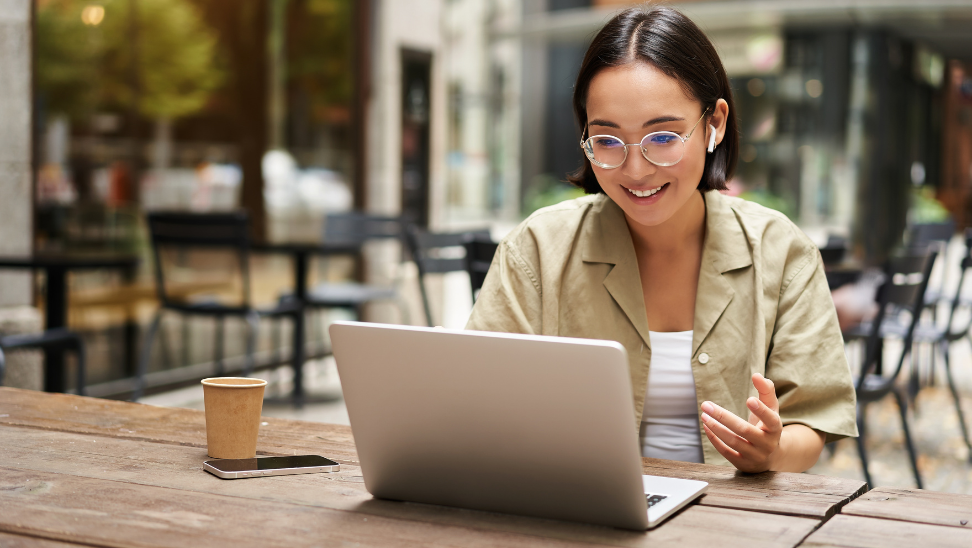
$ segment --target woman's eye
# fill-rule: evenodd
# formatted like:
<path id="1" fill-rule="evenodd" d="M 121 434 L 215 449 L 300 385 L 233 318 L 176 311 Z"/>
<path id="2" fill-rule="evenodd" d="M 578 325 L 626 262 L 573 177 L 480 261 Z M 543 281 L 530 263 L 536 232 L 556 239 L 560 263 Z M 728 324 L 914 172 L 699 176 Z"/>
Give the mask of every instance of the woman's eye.
<path id="1" fill-rule="evenodd" d="M 603 138 L 595 141 L 596 146 L 603 148 L 615 148 L 623 146 L 621 142 L 615 139 Z"/>
<path id="2" fill-rule="evenodd" d="M 650 136 L 649 141 L 648 139 L 649 144 L 658 145 L 663 145 L 671 143 L 678 138 L 678 137 L 673 134 L 662 134 Z"/>

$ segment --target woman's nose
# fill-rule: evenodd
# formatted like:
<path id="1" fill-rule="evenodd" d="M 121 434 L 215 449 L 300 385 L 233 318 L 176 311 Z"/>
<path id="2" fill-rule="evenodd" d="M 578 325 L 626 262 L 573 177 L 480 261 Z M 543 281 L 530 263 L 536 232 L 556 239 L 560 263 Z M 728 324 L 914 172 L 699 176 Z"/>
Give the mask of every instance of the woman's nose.
<path id="1" fill-rule="evenodd" d="M 627 158 L 621 169 L 626 176 L 634 180 L 638 180 L 655 174 L 659 168 L 656 165 L 648 161 L 643 154 L 640 146 L 632 146 L 628 148 Z"/>

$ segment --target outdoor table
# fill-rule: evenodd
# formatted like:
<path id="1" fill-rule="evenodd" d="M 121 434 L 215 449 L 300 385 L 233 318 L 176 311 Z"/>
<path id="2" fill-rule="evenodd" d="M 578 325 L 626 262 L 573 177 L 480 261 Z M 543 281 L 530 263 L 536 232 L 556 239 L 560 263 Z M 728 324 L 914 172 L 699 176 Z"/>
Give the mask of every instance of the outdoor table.
<path id="1" fill-rule="evenodd" d="M 868 492 L 843 508 L 840 513 L 804 540 L 803 546 L 838 546 L 851 548 L 932 546 L 939 547 L 972 547 L 972 496 L 911 489 L 877 488 Z"/>
<path id="2" fill-rule="evenodd" d="M 303 364 L 305 360 L 305 322 L 304 311 L 307 301 L 308 270 L 309 258 L 313 255 L 323 256 L 344 255 L 357 255 L 361 248 L 359 244 L 338 244 L 326 243 L 251 243 L 251 251 L 262 253 L 289 254 L 294 261 L 294 292 L 292 297 L 299 310 L 294 316 L 294 325 L 292 339 L 294 373 L 292 399 L 295 406 L 301 407 L 305 399 L 303 387 Z"/>
<path id="3" fill-rule="evenodd" d="M 45 329 L 65 327 L 67 323 L 67 307 L 68 295 L 67 274 L 69 270 L 112 269 L 119 269 L 131 275 L 140 260 L 134 255 L 108 255 L 34 254 L 36 255 L 0 256 L 0 268 L 8 268 L 44 270 L 46 278 L 45 317 Z M 65 388 L 64 358 L 63 351 L 49 348 L 45 353 L 45 365 L 44 390 L 50 392 L 63 392 Z M 132 360 L 136 329 L 133 321 L 126 328 L 126 359 Z M 133 366 L 133 362 L 125 365 Z"/>
<path id="4" fill-rule="evenodd" d="M 154 547 L 333 546 L 617 546 L 794 547 L 820 537 L 818 544 L 865 545 L 856 542 L 887 530 L 887 545 L 902 545 L 911 526 L 970 544 L 972 532 L 958 527 L 957 515 L 970 506 L 949 495 L 927 493 L 953 506 L 950 514 L 903 500 L 867 514 L 846 515 L 845 507 L 868 511 L 869 495 L 862 481 L 793 473 L 743 474 L 729 467 L 644 459 L 644 473 L 709 481 L 708 493 L 647 534 L 574 523 L 420 504 L 374 499 L 364 488 L 351 429 L 344 426 L 263 417 L 257 447 L 258 455 L 320 454 L 340 462 L 341 472 L 228 480 L 219 479 L 201 470 L 207 457 L 204 412 L 0 387 L 0 545 Z M 895 510 L 920 512 L 919 517 L 898 518 Z M 878 523 L 871 528 L 856 528 L 849 520 Z M 906 523 L 926 516 L 926 524 Z M 837 526 L 839 538 L 827 535 Z"/>

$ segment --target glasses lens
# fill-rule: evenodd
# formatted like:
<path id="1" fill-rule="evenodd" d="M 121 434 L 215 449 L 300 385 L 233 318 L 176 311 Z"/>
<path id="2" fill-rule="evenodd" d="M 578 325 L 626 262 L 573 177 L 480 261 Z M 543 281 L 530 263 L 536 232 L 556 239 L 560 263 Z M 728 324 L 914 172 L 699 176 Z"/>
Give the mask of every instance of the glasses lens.
<path id="1" fill-rule="evenodd" d="M 603 167 L 616 167 L 620 165 L 625 161 L 626 151 L 623 141 L 611 136 L 594 136 L 585 141 L 585 150 L 589 158 Z"/>
<path id="2" fill-rule="evenodd" d="M 680 161 L 682 157 L 684 149 L 684 144 L 680 136 L 672 132 L 656 132 L 648 135 L 642 140 L 641 145 L 642 150 L 646 158 L 653 163 L 660 166 L 669 166 L 674 165 Z"/>

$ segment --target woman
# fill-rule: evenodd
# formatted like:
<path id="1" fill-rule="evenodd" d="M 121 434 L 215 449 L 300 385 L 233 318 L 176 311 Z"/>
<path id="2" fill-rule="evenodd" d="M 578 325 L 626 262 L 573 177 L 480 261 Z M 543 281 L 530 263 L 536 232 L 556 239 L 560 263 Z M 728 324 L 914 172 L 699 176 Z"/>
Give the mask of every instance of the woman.
<path id="1" fill-rule="evenodd" d="M 617 15 L 593 39 L 575 84 L 573 101 L 586 161 L 570 180 L 590 195 L 536 211 L 501 243 L 467 327 L 471 329 L 617 340 L 628 350 L 635 416 L 644 456 L 699 462 L 731 464 L 742 471 L 803 471 L 815 464 L 825 442 L 856 435 L 854 391 L 833 306 L 816 246 L 786 217 L 752 203 L 720 195 L 737 162 L 738 133 L 729 81 L 712 44 L 695 24 L 674 9 L 632 8 Z"/>

